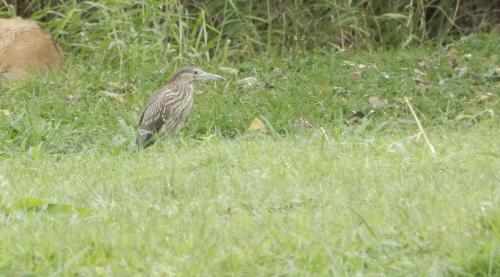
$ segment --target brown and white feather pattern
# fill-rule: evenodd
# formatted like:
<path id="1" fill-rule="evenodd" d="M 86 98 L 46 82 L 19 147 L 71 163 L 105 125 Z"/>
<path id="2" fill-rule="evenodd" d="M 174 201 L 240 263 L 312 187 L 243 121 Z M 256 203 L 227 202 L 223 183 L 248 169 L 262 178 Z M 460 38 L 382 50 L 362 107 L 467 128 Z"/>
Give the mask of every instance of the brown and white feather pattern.
<path id="1" fill-rule="evenodd" d="M 145 148 L 153 144 L 155 134 L 164 135 L 176 135 L 184 123 L 193 105 L 193 82 L 200 80 L 224 80 L 224 78 L 216 74 L 205 72 L 198 67 L 194 66 L 187 66 L 178 70 L 164 87 L 158 93 L 151 97 L 146 105 L 139 123 L 139 131 L 136 142 L 139 148 Z"/>
<path id="2" fill-rule="evenodd" d="M 149 145 L 148 141 L 153 134 L 157 133 L 160 135 L 176 135 L 184 123 L 192 107 L 193 101 L 193 88 L 191 83 L 181 84 L 174 85 L 170 84 L 162 88 L 159 93 L 151 97 L 146 106 L 139 125 L 139 136 L 146 136 L 142 144 L 145 146 Z"/>

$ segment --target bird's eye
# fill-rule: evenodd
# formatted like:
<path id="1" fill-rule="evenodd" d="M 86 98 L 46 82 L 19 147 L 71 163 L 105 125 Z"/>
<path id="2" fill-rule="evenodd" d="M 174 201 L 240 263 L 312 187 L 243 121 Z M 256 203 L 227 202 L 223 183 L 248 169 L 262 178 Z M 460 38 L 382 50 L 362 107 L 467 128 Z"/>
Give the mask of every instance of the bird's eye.
<path id="1" fill-rule="evenodd" d="M 194 71 L 194 75 L 198 75 L 200 73 L 198 71 Z"/>

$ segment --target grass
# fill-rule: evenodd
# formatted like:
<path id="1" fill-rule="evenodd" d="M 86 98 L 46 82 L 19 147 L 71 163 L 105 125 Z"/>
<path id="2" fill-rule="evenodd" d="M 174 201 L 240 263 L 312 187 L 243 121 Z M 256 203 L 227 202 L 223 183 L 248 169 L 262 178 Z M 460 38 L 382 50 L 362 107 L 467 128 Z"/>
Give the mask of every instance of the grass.
<path id="1" fill-rule="evenodd" d="M 322 47 L 327 49 L 334 48 L 382 49 L 403 47 L 426 44 L 430 41 L 440 43 L 452 41 L 452 37 L 482 31 L 491 32 L 498 23 L 498 6 L 490 0 L 449 0 L 443 1 L 425 0 L 371 1 L 367 0 L 347 1 L 340 0 L 280 1 L 273 0 L 259 1 L 206 0 L 190 1 L 169 0 L 99 1 L 52 0 L 21 0 L 13 1 L 0 1 L 0 16 L 11 17 L 17 15 L 43 21 L 45 26 L 64 45 L 72 51 L 87 53 L 98 52 L 117 58 L 122 63 L 132 54 L 147 55 L 153 51 L 162 51 L 162 55 L 180 58 L 187 56 L 198 56 L 207 59 L 231 58 L 242 59 L 257 55 L 263 51 L 287 53 Z M 104 59 L 109 64 L 112 59 Z"/>
<path id="2" fill-rule="evenodd" d="M 82 47 L 63 40 L 63 46 L 70 50 L 65 71 L 55 76 L 33 78 L 17 84 L 0 81 L 0 265 L 0 275 L 170 276 L 215 275 L 259 275 L 496 276 L 500 274 L 499 127 L 499 37 L 494 35 L 471 35 L 454 42 L 449 48 L 431 46 L 375 52 L 335 51 L 321 48 L 289 54 L 269 52 L 249 56 L 244 60 L 226 58 L 223 52 L 213 56 L 165 53 L 167 46 L 159 42 L 139 47 L 140 40 L 120 39 L 80 40 Z M 226 76 L 228 82 L 200 84 L 193 111 L 182 133 L 176 139 L 167 139 L 140 153 L 133 145 L 137 122 L 145 101 L 154 90 L 161 86 L 176 67 L 189 63 L 203 64 L 204 69 Z M 433 158 L 423 140 L 416 137 L 417 127 L 402 98 L 409 96 L 438 154 Z M 263 119 L 269 131 L 259 135 L 245 131 L 255 117 Z M 367 103 L 371 95 L 388 101 L 386 107 L 375 109 Z M 352 123 L 352 110 L 366 114 L 356 125 Z M 302 117 L 314 126 L 304 129 L 295 123 Z M 240 70 L 234 75 L 222 67 Z M 254 85 L 245 85 L 245 80 L 253 80 Z"/>
<path id="3" fill-rule="evenodd" d="M 483 119 L 491 118 L 492 112 L 499 109 L 500 98 L 496 97 L 500 76 L 496 71 L 500 61 L 496 54 L 500 49 L 498 36 L 465 37 L 454 45 L 453 52 L 437 48 L 386 51 L 375 54 L 358 52 L 319 52 L 296 56 L 253 58 L 243 63 L 205 63 L 196 59 L 186 62 L 202 64 L 205 69 L 228 77 L 228 82 L 200 84 L 195 107 L 181 136 L 189 138 L 198 138 L 212 135 L 233 138 L 243 134 L 253 118 L 261 117 L 267 120 L 277 136 L 300 132 L 293 124 L 299 117 L 304 117 L 314 126 L 331 128 L 337 133 L 368 131 L 379 132 L 391 132 L 415 128 L 414 121 L 403 100 L 405 96 L 413 97 L 412 101 L 425 126 L 473 124 Z M 35 147 L 53 153 L 68 153 L 91 149 L 101 149 L 117 151 L 133 147 L 136 126 L 144 104 L 148 97 L 167 80 L 174 67 L 185 63 L 131 61 L 122 71 L 119 66 L 109 68 L 106 64 L 98 62 L 84 62 L 80 56 L 68 57 L 67 71 L 52 78 L 40 78 L 18 84 L 5 84 L 0 97 L 0 108 L 10 113 L 0 123 L 0 140 L 8 142 L 0 145 L 0 153 L 13 156 L 20 149 L 25 151 Z M 363 111 L 367 116 L 361 127 L 344 125 L 344 121 L 351 116 L 352 111 Z M 378 96 L 388 101 L 388 108 L 370 111 L 368 96 Z M 234 67 L 240 71 L 236 76 L 221 70 L 219 66 Z M 254 78 L 256 85 L 248 87 L 241 81 L 246 78 Z M 360 80 L 352 80 L 358 72 L 362 75 Z M 477 101 L 480 97 L 490 95 L 486 101 Z"/>
<path id="4" fill-rule="evenodd" d="M 492 276 L 500 274 L 499 198 L 498 175 L 500 143 L 492 138 L 500 136 L 498 125 L 484 125 L 456 130 L 436 129 L 431 134 L 438 151 L 437 158 L 433 158 L 423 142 L 409 140 L 399 134 L 376 137 L 347 136 L 326 138 L 321 131 L 278 139 L 267 137 L 249 137 L 231 140 L 213 138 L 205 141 L 184 140 L 160 144 L 152 151 L 115 154 L 91 152 L 60 156 L 37 153 L 23 153 L 0 163 L 2 202 L 7 205 L 29 198 L 57 205 L 68 204 L 87 210 L 81 214 L 64 210 L 34 210 L 20 204 L 3 213 L 1 226 L 0 271 L 6 275 L 125 275 L 265 275 L 324 275 L 351 276 L 357 274 L 399 276 L 437 274 Z"/>

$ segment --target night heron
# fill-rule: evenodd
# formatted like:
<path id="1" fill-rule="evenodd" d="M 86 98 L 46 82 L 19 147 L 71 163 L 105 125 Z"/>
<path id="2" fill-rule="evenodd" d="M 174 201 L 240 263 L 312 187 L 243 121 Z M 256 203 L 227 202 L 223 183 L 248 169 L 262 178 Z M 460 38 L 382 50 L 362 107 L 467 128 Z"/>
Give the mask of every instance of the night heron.
<path id="1" fill-rule="evenodd" d="M 186 119 L 191 109 L 193 102 L 193 82 L 201 80 L 224 80 L 224 78 L 218 75 L 206 72 L 195 66 L 186 66 L 178 70 L 173 76 L 167 84 L 162 87 L 159 91 L 150 98 L 145 107 L 139 123 L 139 129 L 136 144 L 141 149 L 145 148 L 153 144 L 155 135 L 174 135 L 180 130 Z"/>

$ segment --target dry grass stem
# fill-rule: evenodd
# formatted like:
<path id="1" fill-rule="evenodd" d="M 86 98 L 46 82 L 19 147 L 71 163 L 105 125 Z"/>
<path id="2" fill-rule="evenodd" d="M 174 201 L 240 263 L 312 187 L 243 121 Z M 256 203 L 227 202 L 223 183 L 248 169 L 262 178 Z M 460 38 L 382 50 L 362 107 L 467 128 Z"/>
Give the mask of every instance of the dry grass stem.
<path id="1" fill-rule="evenodd" d="M 412 106 L 410 102 L 408 97 L 405 97 L 404 100 L 407 105 L 409 108 L 417 124 L 421 134 L 423 135 L 426 142 L 433 156 L 437 155 L 434 147 L 427 136 L 423 127 Z"/>

